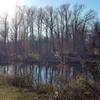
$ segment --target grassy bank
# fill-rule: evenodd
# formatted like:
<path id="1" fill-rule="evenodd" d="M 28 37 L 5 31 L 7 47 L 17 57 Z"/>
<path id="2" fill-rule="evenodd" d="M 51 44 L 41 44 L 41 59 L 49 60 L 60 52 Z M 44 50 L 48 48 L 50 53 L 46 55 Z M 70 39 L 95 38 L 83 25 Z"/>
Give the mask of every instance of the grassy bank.
<path id="1" fill-rule="evenodd" d="M 100 100 L 100 87 L 99 82 L 92 81 L 88 82 L 83 75 L 79 74 L 81 75 L 79 75 L 75 78 L 70 80 L 71 81 L 65 81 L 65 80 L 61 78 L 60 80 L 62 84 L 61 84 L 60 88 L 54 87 L 52 85 L 48 84 L 31 84 L 33 85 L 28 87 L 24 84 L 29 84 L 27 83 L 31 82 L 28 76 L 27 77 L 25 76 L 18 77 L 18 76 L 14 78 L 15 77 L 1 76 L 0 77 L 0 100 Z"/>
<path id="2" fill-rule="evenodd" d="M 48 100 L 46 99 L 51 100 L 52 100 L 52 98 L 44 94 L 38 94 L 34 92 L 30 92 L 26 89 L 20 89 L 12 86 L 6 85 L 1 85 L 0 88 L 0 100 Z"/>
<path id="3" fill-rule="evenodd" d="M 41 89 L 42 90 L 43 90 L 41 85 L 41 88 L 38 92 L 37 89 L 33 88 L 30 89 L 18 87 L 16 86 L 11 85 L 13 84 L 9 84 L 6 76 L 0 76 L 0 100 L 48 100 L 46 99 L 51 100 L 53 100 L 53 97 L 52 99 L 53 95 L 52 97 L 45 92 L 46 93 L 42 93 Z M 9 81 L 11 81 L 10 79 Z"/>

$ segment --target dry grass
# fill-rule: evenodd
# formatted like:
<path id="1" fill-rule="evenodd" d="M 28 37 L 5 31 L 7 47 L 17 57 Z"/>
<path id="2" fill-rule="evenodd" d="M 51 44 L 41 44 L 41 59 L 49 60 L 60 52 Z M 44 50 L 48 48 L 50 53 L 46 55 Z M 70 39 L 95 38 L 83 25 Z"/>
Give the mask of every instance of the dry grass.
<path id="1" fill-rule="evenodd" d="M 35 91 L 29 91 L 28 89 L 15 87 L 11 85 L 10 86 L 7 82 L 9 81 L 7 81 L 7 77 L 5 76 L 1 76 L 0 74 L 0 100 L 53 100 L 49 95 L 45 94 L 38 93 Z"/>

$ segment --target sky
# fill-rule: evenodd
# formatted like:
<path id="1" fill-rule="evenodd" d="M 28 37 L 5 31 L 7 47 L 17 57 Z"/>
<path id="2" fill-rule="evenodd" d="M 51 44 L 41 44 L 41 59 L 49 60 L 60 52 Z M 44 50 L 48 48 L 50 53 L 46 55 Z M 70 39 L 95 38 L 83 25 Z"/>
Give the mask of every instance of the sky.
<path id="1" fill-rule="evenodd" d="M 16 7 L 16 5 L 25 5 L 27 2 L 27 0 L 0 0 L 0 17 L 4 15 L 6 14 L 4 13 L 6 13 L 11 16 L 14 14 Z"/>
<path id="2" fill-rule="evenodd" d="M 68 3 L 72 6 L 77 3 L 80 4 L 84 4 L 86 9 L 89 10 L 90 9 L 94 10 L 99 14 L 97 15 L 99 18 L 100 20 L 100 0 L 27 0 L 27 4 L 33 6 L 31 5 L 39 7 L 44 7 L 48 5 L 50 6 L 57 7 L 63 4 Z"/>
<path id="3" fill-rule="evenodd" d="M 99 12 L 100 8 L 100 5 L 99 7 L 100 1 L 100 0 L 0 0 L 0 14 L 2 12 L 6 12 L 10 15 L 12 16 L 15 10 L 17 4 L 20 5 L 25 5 L 29 6 L 42 7 L 49 6 L 58 7 L 63 4 L 68 3 L 72 6 L 77 3 L 80 4 L 84 4 L 87 10 L 91 9 L 96 11 L 98 14 L 99 20 L 100 18 L 100 10 Z"/>

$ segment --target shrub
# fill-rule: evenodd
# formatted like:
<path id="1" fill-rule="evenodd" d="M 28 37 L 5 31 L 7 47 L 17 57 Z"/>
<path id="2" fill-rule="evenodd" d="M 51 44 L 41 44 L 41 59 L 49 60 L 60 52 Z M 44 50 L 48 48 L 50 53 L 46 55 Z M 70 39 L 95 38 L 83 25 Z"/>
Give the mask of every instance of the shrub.
<path id="1" fill-rule="evenodd" d="M 74 79 L 73 79 L 65 84 L 64 82 L 64 84 L 62 83 L 63 85 L 63 89 L 61 91 L 61 97 L 58 98 L 62 98 L 59 100 L 99 100 L 100 97 L 98 88 L 97 87 L 94 82 L 90 81 L 92 82 L 87 81 L 84 76 L 80 74 L 81 75 L 79 75 Z"/>
<path id="2" fill-rule="evenodd" d="M 11 85 L 23 88 L 25 87 L 30 88 L 28 87 L 32 87 L 33 81 L 33 79 L 31 75 L 24 75 L 20 76 L 10 76 L 6 77 L 7 82 L 10 86 Z"/>

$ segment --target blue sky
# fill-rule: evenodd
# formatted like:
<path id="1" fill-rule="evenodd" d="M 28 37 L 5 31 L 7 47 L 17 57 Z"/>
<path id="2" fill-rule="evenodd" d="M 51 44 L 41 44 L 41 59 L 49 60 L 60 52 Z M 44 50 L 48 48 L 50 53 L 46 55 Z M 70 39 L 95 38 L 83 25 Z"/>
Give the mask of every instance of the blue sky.
<path id="1" fill-rule="evenodd" d="M 27 0 L 28 4 L 32 6 L 32 5 L 35 6 L 40 7 L 44 7 L 48 5 L 50 6 L 57 7 L 61 5 L 62 4 L 66 3 L 70 3 L 71 5 L 72 6 L 77 3 L 80 4 L 84 4 L 86 8 L 87 9 L 91 9 L 95 10 L 98 14 L 99 20 L 100 18 L 100 0 Z"/>

